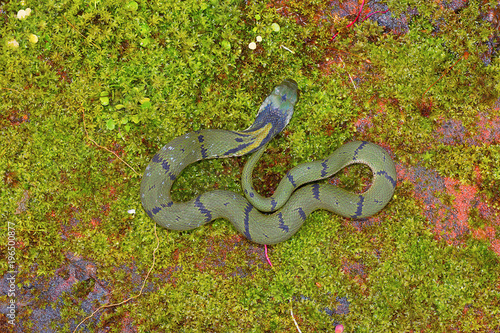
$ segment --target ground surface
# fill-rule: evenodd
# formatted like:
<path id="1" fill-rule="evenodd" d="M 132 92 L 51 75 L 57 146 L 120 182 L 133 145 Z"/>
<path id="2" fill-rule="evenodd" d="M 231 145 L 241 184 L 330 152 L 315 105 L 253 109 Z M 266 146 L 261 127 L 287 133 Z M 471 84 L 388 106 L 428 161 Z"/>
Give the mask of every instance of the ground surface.
<path id="1" fill-rule="evenodd" d="M 79 323 L 101 306 L 141 295 L 120 305 L 103 308 L 76 329 L 81 332 L 292 332 L 333 332 L 340 323 L 347 332 L 496 332 L 500 331 L 500 85 L 499 36 L 500 8 L 496 1 L 269 1 L 98 1 L 28 1 L 0 4 L 0 95 L 2 242 L 0 269 L 0 330 L 4 332 L 73 332 Z M 326 156 L 345 141 L 369 140 L 388 150 L 397 165 L 398 182 L 394 198 L 380 214 L 364 220 L 346 219 L 324 211 L 314 212 L 293 239 L 268 248 L 273 267 L 267 263 L 263 247 L 249 242 L 222 219 L 190 232 L 177 233 L 158 228 L 159 249 L 153 224 L 142 209 L 139 198 L 141 172 L 158 149 L 178 135 L 203 128 L 245 129 L 252 122 L 261 101 L 277 83 L 288 77 L 298 81 L 301 97 L 290 125 L 273 143 L 254 174 L 260 191 L 269 195 L 290 166 Z M 224 188 L 241 192 L 238 179 L 247 157 L 225 160 L 205 161 L 189 167 L 175 185 L 175 199 L 184 200 L 211 189 Z M 370 171 L 353 166 L 328 181 L 358 192 L 370 185 Z"/>

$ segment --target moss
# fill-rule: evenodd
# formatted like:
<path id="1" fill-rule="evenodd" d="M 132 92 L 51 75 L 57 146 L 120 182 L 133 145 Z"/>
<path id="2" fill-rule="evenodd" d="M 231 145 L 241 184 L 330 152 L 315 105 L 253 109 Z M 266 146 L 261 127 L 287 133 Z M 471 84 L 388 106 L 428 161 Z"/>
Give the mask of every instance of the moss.
<path id="1" fill-rule="evenodd" d="M 60 330 L 72 331 L 78 322 L 104 301 L 119 302 L 137 293 L 148 270 L 156 242 L 151 221 L 142 210 L 138 193 L 141 176 L 122 163 L 110 150 L 140 173 L 157 150 L 171 139 L 186 132 L 203 128 L 244 129 L 251 123 L 262 100 L 275 85 L 288 76 L 297 80 L 301 98 L 288 128 L 269 145 L 269 152 L 254 173 L 262 193 L 271 193 L 279 178 L 294 165 L 324 157 L 344 142 L 356 139 L 370 140 L 387 148 L 397 163 L 399 181 L 395 197 L 382 213 L 364 221 L 351 221 L 326 212 L 315 212 L 291 240 L 269 248 L 274 268 L 268 267 L 262 248 L 246 241 L 224 219 L 190 232 L 157 231 L 161 240 L 154 269 L 142 297 L 105 311 L 99 319 L 86 325 L 90 332 L 109 326 L 117 332 L 132 326 L 138 331 L 214 331 L 277 332 L 295 329 L 290 313 L 291 306 L 302 331 L 334 331 L 335 323 L 342 323 L 349 331 L 376 331 L 445 330 L 485 331 L 498 329 L 498 285 L 500 169 L 498 102 L 500 76 L 498 55 L 497 2 L 469 1 L 460 6 L 446 2 L 406 1 L 367 2 L 357 24 L 347 27 L 356 15 L 358 3 L 350 1 L 283 1 L 259 2 L 210 0 L 198 1 L 103 1 L 9 2 L 0 7 L 1 64 L 0 87 L 0 129 L 3 144 L 0 154 L 2 220 L 15 225 L 18 299 L 49 315 L 54 309 L 41 301 L 58 280 L 73 285 L 69 292 L 57 296 L 58 314 L 45 323 L 25 307 L 20 307 L 17 319 L 26 331 Z M 239 177 L 246 158 L 206 161 L 190 166 L 175 184 L 174 197 L 181 200 L 218 187 L 239 192 Z M 369 183 L 370 171 L 357 167 L 337 175 L 348 190 L 360 191 Z M 73 280 L 69 255 L 86 259 L 96 267 L 95 276 L 85 281 Z M 16 16 L 19 9 L 32 8 L 31 15 L 20 21 Z M 8 273 L 8 262 L 1 260 L 0 275 Z M 15 39 L 19 45 L 16 49 L 7 43 Z M 388 9 L 365 20 L 367 14 Z M 256 50 L 248 48 L 249 42 L 256 42 Z"/>

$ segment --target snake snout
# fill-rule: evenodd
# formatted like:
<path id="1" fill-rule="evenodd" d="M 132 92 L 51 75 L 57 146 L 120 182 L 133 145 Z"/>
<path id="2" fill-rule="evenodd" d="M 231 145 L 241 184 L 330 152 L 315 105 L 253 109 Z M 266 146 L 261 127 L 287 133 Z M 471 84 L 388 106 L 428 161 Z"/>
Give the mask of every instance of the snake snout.
<path id="1" fill-rule="evenodd" d="M 282 93 L 286 94 L 287 98 L 292 105 L 294 105 L 298 102 L 299 98 L 299 94 L 298 85 L 296 81 L 292 79 L 286 79 L 277 87 L 279 87 L 280 93 Z"/>
<path id="2" fill-rule="evenodd" d="M 296 81 L 292 79 L 285 79 L 282 83 L 283 85 L 287 85 L 290 89 L 297 90 L 298 90 L 298 85 Z"/>

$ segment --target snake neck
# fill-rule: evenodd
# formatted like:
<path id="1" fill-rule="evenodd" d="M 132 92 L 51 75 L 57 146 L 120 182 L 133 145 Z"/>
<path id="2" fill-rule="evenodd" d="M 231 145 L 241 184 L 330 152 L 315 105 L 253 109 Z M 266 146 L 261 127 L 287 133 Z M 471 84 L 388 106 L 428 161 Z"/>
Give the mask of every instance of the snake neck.
<path id="1" fill-rule="evenodd" d="M 141 199 L 144 207 L 149 216 L 156 220 L 161 212 L 168 209 L 174 204 L 170 194 L 171 187 L 184 168 L 190 164 L 204 159 L 240 156 L 254 152 L 264 146 L 275 136 L 284 129 L 293 114 L 294 106 L 297 101 L 297 84 L 291 80 L 285 80 L 265 99 L 260 108 L 254 123 L 247 129 L 243 131 L 232 131 L 209 129 L 188 133 L 173 140 L 161 149 L 152 159 L 145 171 L 141 184 Z"/>
<path id="2" fill-rule="evenodd" d="M 264 101 L 260 107 L 254 123 L 247 129 L 239 133 L 249 135 L 250 139 L 252 143 L 248 145 L 237 154 L 242 155 L 254 152 L 266 145 L 269 141 L 286 127 L 290 120 L 293 114 L 295 105 L 298 99 L 297 83 L 293 80 L 287 79 L 277 86 L 273 91 Z"/>
<path id="3" fill-rule="evenodd" d="M 235 156 L 239 156 L 254 152 L 267 144 L 276 134 L 273 133 L 273 126 L 270 122 L 260 128 L 250 131 L 248 130 L 240 132 L 235 132 L 247 136 L 247 142 L 246 147 L 239 150 Z"/>

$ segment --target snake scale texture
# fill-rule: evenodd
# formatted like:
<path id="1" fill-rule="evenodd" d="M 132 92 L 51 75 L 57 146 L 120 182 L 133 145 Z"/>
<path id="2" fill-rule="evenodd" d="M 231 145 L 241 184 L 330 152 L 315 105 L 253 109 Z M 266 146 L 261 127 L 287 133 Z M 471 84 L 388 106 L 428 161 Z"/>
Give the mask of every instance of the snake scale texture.
<path id="1" fill-rule="evenodd" d="M 275 244 L 286 240 L 296 233 L 311 212 L 320 209 L 324 209 L 346 217 L 355 219 L 368 217 L 377 213 L 391 200 L 396 186 L 397 178 L 394 163 L 386 151 L 377 145 L 363 141 L 354 141 L 343 145 L 326 158 L 322 160 L 301 164 L 290 170 L 281 181 L 273 196 L 269 198 L 264 198 L 257 194 L 252 184 L 252 170 L 270 140 L 285 128 L 291 117 L 298 98 L 298 87 L 295 81 L 287 79 L 274 89 L 261 106 L 254 123 L 245 131 L 235 131 L 208 129 L 188 133 L 172 140 L 157 153 L 146 168 L 141 184 L 141 199 L 144 209 L 151 218 L 164 228 L 175 230 L 187 230 L 196 228 L 218 218 L 224 218 L 230 221 L 238 231 L 251 241 L 262 244 Z M 253 152 L 243 171 L 242 181 L 245 197 L 232 191 L 218 190 L 206 192 L 187 202 L 173 202 L 170 192 L 172 186 L 184 168 L 190 164 L 203 159 L 231 157 L 244 155 Z M 373 176 L 371 188 L 361 194 L 354 194 L 328 183 L 318 183 L 314 181 L 330 177 L 346 166 L 358 163 L 370 166 Z"/>

